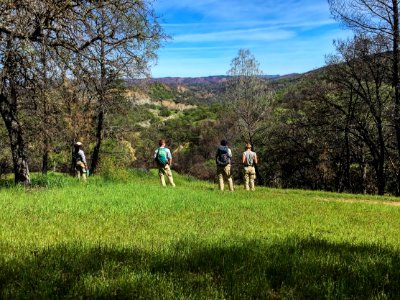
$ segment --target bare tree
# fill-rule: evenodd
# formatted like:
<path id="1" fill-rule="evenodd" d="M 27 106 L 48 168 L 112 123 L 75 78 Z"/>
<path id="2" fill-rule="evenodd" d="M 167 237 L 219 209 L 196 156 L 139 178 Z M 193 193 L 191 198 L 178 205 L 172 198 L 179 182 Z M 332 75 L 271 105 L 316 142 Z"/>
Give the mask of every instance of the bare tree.
<path id="1" fill-rule="evenodd" d="M 378 36 L 374 38 L 363 36 L 356 36 L 353 40 L 345 42 L 337 42 L 337 48 L 338 54 L 329 58 L 328 79 L 334 86 L 334 90 L 324 96 L 324 101 L 345 116 L 347 132 L 366 145 L 372 158 L 372 165 L 375 169 L 378 192 L 381 196 L 385 191 L 385 171 L 387 138 L 389 134 L 388 117 L 390 113 L 390 104 L 391 98 L 390 87 L 387 83 L 387 74 L 388 58 L 385 52 L 385 36 Z"/>
<path id="2" fill-rule="evenodd" d="M 232 77 L 228 82 L 227 89 L 228 87 L 227 96 L 230 98 L 236 119 L 236 126 L 243 141 L 248 142 L 253 145 L 253 150 L 255 150 L 255 138 L 265 125 L 265 121 L 270 114 L 273 95 L 266 82 L 261 76 L 262 72 L 258 62 L 250 51 L 245 49 L 240 49 L 237 57 L 233 58 L 231 62 L 231 69 L 226 73 Z M 258 166 L 255 165 L 258 183 L 263 185 L 264 181 L 259 171 Z"/>
<path id="3" fill-rule="evenodd" d="M 77 2 L 70 1 L 66 3 L 59 1 L 1 1 L 0 6 L 0 111 L 8 132 L 13 160 L 13 165 L 16 183 L 21 182 L 25 184 L 30 184 L 28 160 L 23 134 L 23 130 L 18 117 L 19 106 L 22 95 L 28 92 L 34 80 L 34 70 L 32 62 L 37 55 L 38 44 L 42 44 L 44 36 L 49 36 L 49 48 L 65 47 L 71 49 L 77 49 L 84 44 L 79 44 L 82 39 L 78 37 L 82 32 L 78 29 L 72 33 L 71 26 L 78 24 L 71 21 L 65 22 L 70 19 L 77 20 L 76 15 L 84 5 L 79 6 Z"/>
<path id="4" fill-rule="evenodd" d="M 26 184 L 30 183 L 28 160 L 22 127 L 18 118 L 19 106 L 23 95 L 32 96 L 31 89 L 36 84 L 37 72 L 37 63 L 41 57 L 54 62 L 53 68 L 54 74 L 64 72 L 66 66 L 71 66 L 70 62 L 77 62 L 81 58 L 87 57 L 89 48 L 99 42 L 103 42 L 105 47 L 111 45 L 118 50 L 108 54 L 116 59 L 123 58 L 119 53 L 123 48 L 134 56 L 138 49 L 149 51 L 147 54 L 151 57 L 152 51 L 137 42 L 147 38 L 153 38 L 156 45 L 159 37 L 155 35 L 147 37 L 145 31 L 138 30 L 135 36 L 130 35 L 127 42 L 123 45 L 119 39 L 124 32 L 130 32 L 130 26 L 144 22 L 137 18 L 137 16 L 147 12 L 146 10 L 137 10 L 140 5 L 144 5 L 145 1 L 112 0 L 96 1 L 63 1 L 59 0 L 33 1 L 23 0 L 21 1 L 0 1 L 0 111 L 9 135 L 16 183 L 21 182 Z M 98 30 L 101 23 L 106 24 L 124 24 L 117 28 L 110 26 L 108 30 Z M 152 22 L 146 24 L 149 29 L 154 25 L 159 31 L 159 27 L 154 18 Z M 107 11 L 102 20 L 98 12 L 102 10 Z M 137 11 L 136 17 L 130 16 Z M 128 18 L 132 23 L 127 22 L 124 18 Z M 133 8 L 131 3 L 139 5 Z"/>
<path id="5" fill-rule="evenodd" d="M 232 102 L 234 110 L 236 115 L 238 128 L 243 140 L 253 144 L 255 135 L 257 134 L 264 124 L 263 122 L 269 116 L 273 95 L 267 85 L 265 80 L 261 78 L 262 72 L 257 61 L 254 56 L 249 50 L 240 49 L 237 56 L 231 62 L 231 68 L 227 73 L 232 77 L 229 82 L 227 95 Z"/>
<path id="6" fill-rule="evenodd" d="M 400 75 L 400 59 L 399 44 L 400 40 L 399 19 L 399 0 L 328 0 L 331 9 L 332 15 L 346 26 L 352 29 L 359 34 L 379 36 L 385 36 L 387 48 L 381 50 L 391 53 L 390 67 L 388 72 L 392 90 L 392 107 L 393 109 L 391 121 L 393 125 L 396 139 L 397 157 L 398 162 L 400 159 Z M 400 187 L 400 164 L 397 162 L 397 186 Z"/>
<path id="7" fill-rule="evenodd" d="M 117 80 L 125 78 L 149 75 L 149 62 L 157 57 L 155 51 L 160 47 L 160 41 L 166 38 L 148 1 L 118 1 L 99 1 L 97 6 L 91 11 L 93 27 L 93 35 L 101 37 L 84 51 L 81 67 L 87 75 L 87 87 L 94 92 L 97 102 L 97 123 L 95 135 L 96 142 L 91 159 L 91 172 L 95 173 L 98 166 L 107 111 L 113 106 Z"/>

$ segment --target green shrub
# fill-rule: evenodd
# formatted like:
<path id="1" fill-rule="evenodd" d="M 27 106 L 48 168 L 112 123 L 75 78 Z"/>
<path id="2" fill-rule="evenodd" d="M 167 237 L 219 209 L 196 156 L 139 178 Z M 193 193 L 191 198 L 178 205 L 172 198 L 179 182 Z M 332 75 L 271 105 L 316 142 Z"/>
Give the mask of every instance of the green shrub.
<path id="1" fill-rule="evenodd" d="M 159 114 L 162 117 L 168 117 L 172 115 L 172 114 L 171 110 L 166 107 L 162 106 L 161 106 Z"/>
<path id="2" fill-rule="evenodd" d="M 62 187 L 66 186 L 69 180 L 68 177 L 65 176 L 61 174 L 51 173 L 46 174 L 48 175 L 36 174 L 32 174 L 31 183 L 31 187 L 38 187 L 55 188 Z"/>

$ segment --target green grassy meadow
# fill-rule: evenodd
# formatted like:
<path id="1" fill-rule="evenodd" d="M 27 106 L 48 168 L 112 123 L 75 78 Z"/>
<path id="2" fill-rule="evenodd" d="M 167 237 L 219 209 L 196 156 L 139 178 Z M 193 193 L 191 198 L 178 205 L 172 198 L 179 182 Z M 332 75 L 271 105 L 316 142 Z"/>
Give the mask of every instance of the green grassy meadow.
<path id="1" fill-rule="evenodd" d="M 175 174 L 176 188 L 161 188 L 155 170 L 148 172 L 141 171 L 123 172 L 117 176 L 91 177 L 87 185 L 59 175 L 35 178 L 33 188 L 11 187 L 0 187 L 0 299 L 88 298 L 151 299 L 400 299 L 400 207 L 395 198 L 260 188 L 253 193 L 245 192 L 242 186 L 237 186 L 234 193 L 218 191 L 215 185 Z"/>

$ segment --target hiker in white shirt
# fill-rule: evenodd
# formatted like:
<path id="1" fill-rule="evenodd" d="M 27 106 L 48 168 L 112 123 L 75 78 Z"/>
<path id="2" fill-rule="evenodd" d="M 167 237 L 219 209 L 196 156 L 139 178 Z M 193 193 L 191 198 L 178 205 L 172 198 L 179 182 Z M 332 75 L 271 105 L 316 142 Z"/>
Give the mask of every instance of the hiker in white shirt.
<path id="1" fill-rule="evenodd" d="M 74 152 L 75 168 L 78 179 L 82 178 L 85 182 L 86 181 L 87 169 L 88 169 L 85 155 L 83 150 L 82 149 L 82 143 L 77 141 L 74 145 Z"/>
<path id="2" fill-rule="evenodd" d="M 249 190 L 254 191 L 255 189 L 255 181 L 256 177 L 255 166 L 258 163 L 257 158 L 257 154 L 251 150 L 252 147 L 250 143 L 246 143 L 246 150 L 247 151 L 243 152 L 242 158 L 242 162 L 244 167 L 244 182 L 245 188 L 248 192 Z"/>

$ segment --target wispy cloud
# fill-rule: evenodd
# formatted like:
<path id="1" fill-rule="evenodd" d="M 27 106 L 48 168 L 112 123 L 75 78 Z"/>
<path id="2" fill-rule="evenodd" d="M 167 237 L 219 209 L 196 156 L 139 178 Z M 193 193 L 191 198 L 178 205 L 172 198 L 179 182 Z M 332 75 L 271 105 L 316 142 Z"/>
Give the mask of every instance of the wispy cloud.
<path id="1" fill-rule="evenodd" d="M 253 52 L 267 73 L 303 72 L 308 68 L 314 68 L 323 65 L 324 55 L 333 51 L 332 40 L 340 33 L 338 24 L 331 18 L 327 1 L 321 0 L 287 0 L 283 1 L 269 0 L 203 0 L 199 1 L 187 0 L 159 0 L 156 5 L 156 9 L 162 16 L 162 24 L 167 32 L 174 39 L 160 51 L 159 64 L 154 70 L 155 74 L 168 73 L 172 76 L 190 72 L 197 75 L 225 74 L 231 60 L 240 48 L 248 48 Z"/>
<path id="2" fill-rule="evenodd" d="M 329 15 L 329 11 L 327 1 L 319 0 L 287 0 L 283 1 L 269 0 L 204 0 L 200 1 L 186 0 L 167 0 L 161 1 L 157 4 L 161 11 L 167 12 L 172 8 L 176 11 L 182 10 L 188 13 L 195 13 L 201 15 L 203 21 L 208 21 L 217 20 L 221 22 L 227 21 L 232 22 L 245 19 L 258 20 L 265 20 L 266 18 L 280 20 L 292 20 L 296 21 L 309 19 L 310 15 L 316 17 Z"/>
<path id="3" fill-rule="evenodd" d="M 267 41 L 282 40 L 291 38 L 296 35 L 294 32 L 281 30 L 273 31 L 266 29 L 260 29 L 256 29 L 240 30 L 235 30 L 215 32 L 206 33 L 188 34 L 179 35 L 174 38 L 174 42 L 186 42 L 190 43 L 197 42 L 220 42 L 218 43 L 229 41 Z"/>
<path id="4" fill-rule="evenodd" d="M 211 22 L 203 23 L 199 22 L 193 23 L 160 23 L 163 27 L 172 29 L 176 28 L 190 30 L 195 29 L 200 31 L 202 30 L 215 28 L 222 27 L 224 28 L 229 27 L 242 27 L 246 28 L 257 27 L 283 28 L 307 28 L 316 27 L 328 25 L 337 23 L 332 18 L 324 18 L 326 19 L 305 20 L 300 22 L 296 22 L 292 20 L 283 21 L 281 20 L 268 20 L 264 21 L 260 20 L 259 21 L 251 20 L 240 20 L 233 22 Z"/>

